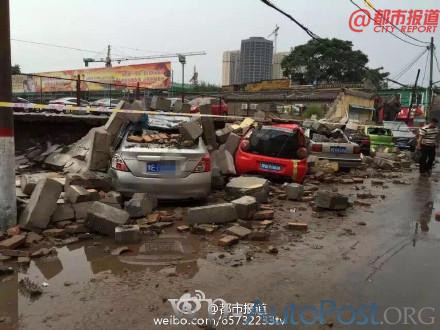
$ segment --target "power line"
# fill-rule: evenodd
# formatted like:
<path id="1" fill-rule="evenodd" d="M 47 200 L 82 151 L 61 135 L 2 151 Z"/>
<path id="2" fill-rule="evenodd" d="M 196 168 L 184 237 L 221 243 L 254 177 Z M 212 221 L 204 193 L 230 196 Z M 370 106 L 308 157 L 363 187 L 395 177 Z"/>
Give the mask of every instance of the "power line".
<path id="1" fill-rule="evenodd" d="M 273 4 L 268 0 L 259 0 L 268 6 L 274 9 L 290 19 L 291 20 L 307 33 L 311 38 L 317 40 L 317 39 L 321 39 L 318 35 L 313 32 L 289 14 L 285 12 Z"/>
<path id="2" fill-rule="evenodd" d="M 387 24 L 388 23 L 395 28 L 401 33 L 406 36 L 416 41 L 421 43 L 430 44 L 429 42 L 423 41 L 412 36 L 408 34 L 400 29 L 394 24 L 386 17 L 383 14 L 379 13 L 377 9 L 373 6 L 371 2 L 370 3 L 369 1 L 368 6 L 373 9 L 375 13 L 379 15 L 386 20 Z"/>
<path id="3" fill-rule="evenodd" d="M 65 49 L 73 50 L 83 52 L 93 53 L 98 54 L 102 54 L 102 51 L 91 50 L 89 49 L 85 49 L 74 47 L 67 46 L 54 44 L 49 43 L 32 41 L 20 39 L 11 38 L 12 41 L 24 43 L 37 45 L 42 46 L 58 48 Z M 120 55 L 116 54 L 114 54 L 118 56 Z"/>
<path id="4" fill-rule="evenodd" d="M 322 40 L 322 38 L 313 32 L 289 14 L 277 7 L 268 0 L 259 0 L 268 6 L 274 9 L 290 19 L 309 35 L 312 39 L 320 41 Z M 360 66 L 364 69 L 369 71 L 372 70 L 365 65 L 361 64 Z M 403 86 L 403 85 L 396 81 L 388 78 L 383 78 L 386 80 L 399 84 Z M 350 0 L 354 5 L 361 9 L 358 5 L 351 0 Z M 413 44 L 409 42 L 404 40 L 397 36 L 395 36 L 405 42 Z M 412 44 L 419 47 L 424 47 L 425 49 L 425 46 L 423 46 Z M 424 50 L 427 51 L 427 49 Z"/>
<path id="5" fill-rule="evenodd" d="M 437 69 L 440 76 L 440 65 L 439 61 L 435 52 L 434 51 L 434 56 L 436 63 Z"/>
<path id="6" fill-rule="evenodd" d="M 402 38 L 395 34 L 391 31 L 386 30 L 386 32 L 390 33 L 392 35 L 396 38 L 408 44 L 418 47 L 427 47 L 425 46 L 416 44 L 406 40 Z M 352 0 L 350 0 L 351 3 L 358 8 L 358 9 L 363 10 L 359 5 Z M 400 29 L 396 27 L 399 32 L 403 33 Z M 421 42 L 423 42 L 422 40 Z"/>
<path id="7" fill-rule="evenodd" d="M 428 49 L 425 49 L 423 52 L 418 55 L 408 64 L 404 67 L 403 67 L 401 71 L 394 76 L 395 79 L 399 79 L 414 66 L 423 55 L 427 53 Z"/>

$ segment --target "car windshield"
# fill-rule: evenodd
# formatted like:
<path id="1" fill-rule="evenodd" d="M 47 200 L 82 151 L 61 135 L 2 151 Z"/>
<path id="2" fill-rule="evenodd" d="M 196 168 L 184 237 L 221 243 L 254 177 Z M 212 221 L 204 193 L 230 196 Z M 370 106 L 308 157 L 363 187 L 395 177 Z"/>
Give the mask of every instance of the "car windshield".
<path id="1" fill-rule="evenodd" d="M 369 127 L 367 130 L 368 134 L 375 135 L 392 136 L 392 134 L 391 130 L 386 128 L 380 127 Z"/>
<path id="2" fill-rule="evenodd" d="M 249 152 L 270 157 L 289 159 L 294 159 L 298 158 L 297 154 L 297 150 L 305 145 L 305 136 L 298 130 L 292 130 L 274 127 L 264 127 L 256 130 L 251 134 L 250 139 Z"/>
<path id="3" fill-rule="evenodd" d="M 384 126 L 392 130 L 404 132 L 408 132 L 410 131 L 406 123 L 400 122 L 387 122 L 389 123 L 384 123 Z"/>

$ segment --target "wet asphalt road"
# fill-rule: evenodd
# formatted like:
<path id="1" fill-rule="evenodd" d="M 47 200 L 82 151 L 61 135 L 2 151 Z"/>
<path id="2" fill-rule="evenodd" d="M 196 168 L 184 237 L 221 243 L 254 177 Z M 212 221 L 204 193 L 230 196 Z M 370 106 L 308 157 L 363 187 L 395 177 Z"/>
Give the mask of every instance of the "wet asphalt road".
<path id="1" fill-rule="evenodd" d="M 17 281 L 24 275 L 18 274 L 0 283 L 0 311 L 7 315 L 20 317 L 20 328 L 47 328 L 82 329 L 87 328 L 138 329 L 198 329 L 184 326 L 154 327 L 151 318 L 173 314 L 167 298 L 179 298 L 185 291 L 202 290 L 211 298 L 222 298 L 231 303 L 255 302 L 257 298 L 275 309 L 277 315 L 282 316 L 284 308 L 291 305 L 319 307 L 322 300 L 333 300 L 338 308 L 345 305 L 356 309 L 360 306 L 373 304 L 380 306 L 374 319 L 385 324 L 371 325 L 371 317 L 367 325 L 341 325 L 335 312 L 324 316 L 323 326 L 316 322 L 311 325 L 292 325 L 272 328 L 299 329 L 392 329 L 401 330 L 438 329 L 440 322 L 439 291 L 440 222 L 435 221 L 434 212 L 440 211 L 439 192 L 440 168 L 436 168 L 431 179 L 421 178 L 414 172 L 412 184 L 399 186 L 385 191 L 385 202 L 364 211 L 356 209 L 349 214 L 348 219 L 319 219 L 329 225 L 321 232 L 320 226 L 312 227 L 312 233 L 306 235 L 303 241 L 293 242 L 290 237 L 277 237 L 282 245 L 277 256 L 265 254 L 257 255 L 254 261 L 241 264 L 236 260 L 244 260 L 248 245 L 242 244 L 220 259 L 220 252 L 205 252 L 207 243 L 199 239 L 181 239 L 177 248 L 191 253 L 181 255 L 177 266 L 178 277 L 165 277 L 155 272 L 168 263 L 156 255 L 146 256 L 141 260 L 127 256 L 123 260 L 102 254 L 103 246 L 65 247 L 58 251 L 58 256 L 43 263 L 33 262 L 25 273 L 40 282 L 48 281 L 47 293 L 34 302 L 17 290 Z M 341 236 L 341 227 L 353 225 L 355 236 Z M 347 310 L 340 314 L 342 321 L 349 323 L 353 313 Z M 241 324 L 218 328 L 223 329 L 249 329 Z M 313 322 L 314 312 L 303 313 L 306 321 Z M 354 223 L 360 220 L 367 222 L 367 227 L 355 227 Z M 405 325 L 405 314 L 412 314 Z M 357 314 L 354 322 L 363 320 Z M 295 314 L 294 320 L 298 321 L 299 315 Z M 388 307 L 387 313 L 384 321 L 384 312 Z"/>

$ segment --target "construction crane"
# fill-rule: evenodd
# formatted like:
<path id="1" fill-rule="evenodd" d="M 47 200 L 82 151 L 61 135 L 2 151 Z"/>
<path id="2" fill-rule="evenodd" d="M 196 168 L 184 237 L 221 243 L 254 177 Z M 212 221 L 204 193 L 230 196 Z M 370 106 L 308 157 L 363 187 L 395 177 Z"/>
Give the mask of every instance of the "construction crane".
<path id="1" fill-rule="evenodd" d="M 180 53 L 174 53 L 164 54 L 145 56 L 137 56 L 125 57 L 111 58 L 111 47 L 112 46 L 108 45 L 107 52 L 107 56 L 104 58 L 83 58 L 84 63 L 87 68 L 90 63 L 99 63 L 97 62 L 105 63 L 105 67 L 112 67 L 112 62 L 117 62 L 119 65 L 123 61 L 141 60 L 145 60 L 163 58 L 170 58 L 175 57 L 179 58 L 179 63 L 185 62 L 184 58 L 188 56 L 207 55 L 205 51 L 190 52 Z"/>
<path id="2" fill-rule="evenodd" d="M 194 68 L 194 72 L 192 78 L 190 80 L 191 83 L 195 86 L 199 85 L 198 84 L 198 73 L 195 65 Z"/>
<path id="3" fill-rule="evenodd" d="M 274 48 L 274 54 L 276 54 L 277 45 L 278 35 L 279 27 L 280 26 L 276 25 L 274 30 L 272 31 L 273 32 L 266 37 L 269 38 L 273 36 L 274 36 L 274 45 L 273 50 Z"/>

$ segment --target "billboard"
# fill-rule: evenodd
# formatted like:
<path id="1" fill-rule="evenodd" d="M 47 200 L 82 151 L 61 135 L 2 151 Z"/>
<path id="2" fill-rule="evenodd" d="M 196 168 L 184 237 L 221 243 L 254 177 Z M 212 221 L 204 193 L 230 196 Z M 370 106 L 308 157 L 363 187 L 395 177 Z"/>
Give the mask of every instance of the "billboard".
<path id="1" fill-rule="evenodd" d="M 76 79 L 80 74 L 81 80 L 81 91 L 101 91 L 110 89 L 107 84 L 114 84 L 122 86 L 112 86 L 111 89 L 123 89 L 127 86 L 134 89 L 139 81 L 139 88 L 160 89 L 168 89 L 171 84 L 171 62 L 161 62 L 159 63 L 154 63 L 130 65 L 107 68 L 98 68 L 71 70 L 48 72 L 35 73 L 36 76 L 21 74 L 12 76 L 14 94 L 15 93 L 50 92 L 57 92 L 64 91 L 68 92 L 76 90 L 76 81 L 62 79 Z M 54 77 L 52 78 L 42 78 L 37 76 L 41 76 Z"/>

